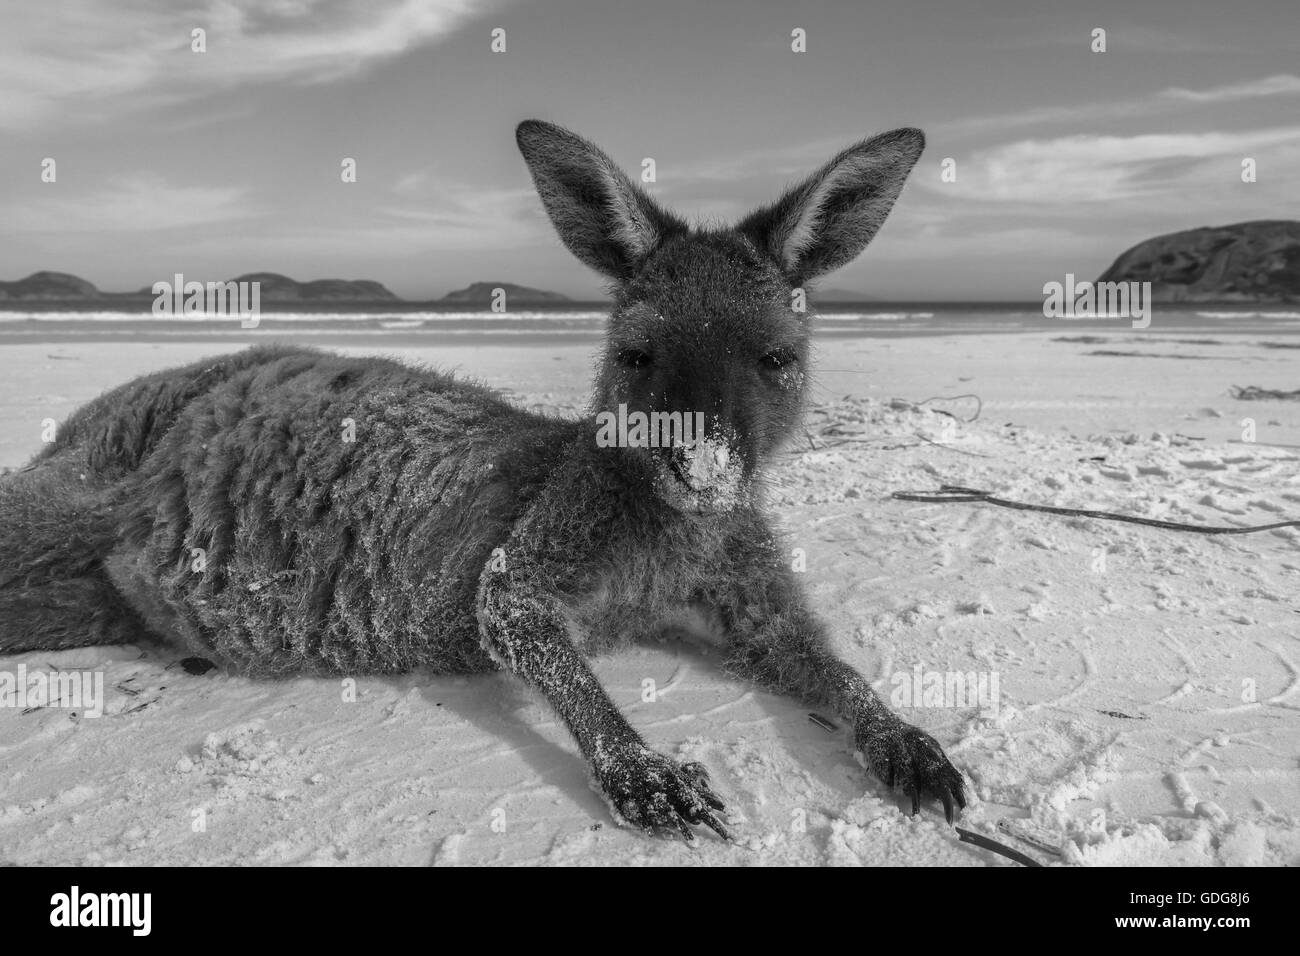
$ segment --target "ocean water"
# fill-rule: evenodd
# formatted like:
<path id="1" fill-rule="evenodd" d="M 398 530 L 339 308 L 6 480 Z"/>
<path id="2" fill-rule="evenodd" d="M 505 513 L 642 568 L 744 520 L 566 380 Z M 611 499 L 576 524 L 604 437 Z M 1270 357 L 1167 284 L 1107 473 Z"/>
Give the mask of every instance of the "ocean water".
<path id="1" fill-rule="evenodd" d="M 238 316 L 155 317 L 147 312 L 23 304 L 0 312 L 0 343 L 28 341 L 186 341 L 232 339 L 241 340 L 311 338 L 341 343 L 396 341 L 432 344 L 438 340 L 524 342 L 564 339 L 594 340 L 602 334 L 609 307 L 602 303 L 576 303 L 502 313 L 418 304 L 375 307 L 329 306 L 311 311 L 263 311 L 255 328 L 243 328 Z M 836 303 L 815 308 L 811 318 L 818 338 L 854 338 L 1035 332 L 1075 336 L 1131 336 L 1241 334 L 1288 337 L 1300 334 L 1300 310 L 1295 307 L 1181 307 L 1154 305 L 1149 328 L 1135 330 L 1130 319 L 1062 319 L 1045 317 L 1039 304 L 943 303 Z"/>

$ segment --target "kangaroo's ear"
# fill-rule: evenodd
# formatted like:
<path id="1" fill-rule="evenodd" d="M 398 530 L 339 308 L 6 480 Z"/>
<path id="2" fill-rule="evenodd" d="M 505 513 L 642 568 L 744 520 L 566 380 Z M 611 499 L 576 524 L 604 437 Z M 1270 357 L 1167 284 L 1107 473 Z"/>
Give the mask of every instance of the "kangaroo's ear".
<path id="1" fill-rule="evenodd" d="M 664 211 L 638 187 L 599 148 L 563 128 L 537 120 L 528 120 L 517 126 L 516 139 L 547 212 L 563 243 L 581 260 L 606 276 L 621 282 L 632 277 L 649 254 L 670 234 L 686 231 L 686 224 Z"/>
<path id="2" fill-rule="evenodd" d="M 878 231 L 896 200 L 909 173 L 924 148 L 924 134 L 918 129 L 902 128 L 865 140 L 841 152 L 810 178 L 788 191 L 775 203 L 748 216 L 735 227 L 775 259 L 789 279 L 799 284 L 845 265 L 857 257 Z"/>

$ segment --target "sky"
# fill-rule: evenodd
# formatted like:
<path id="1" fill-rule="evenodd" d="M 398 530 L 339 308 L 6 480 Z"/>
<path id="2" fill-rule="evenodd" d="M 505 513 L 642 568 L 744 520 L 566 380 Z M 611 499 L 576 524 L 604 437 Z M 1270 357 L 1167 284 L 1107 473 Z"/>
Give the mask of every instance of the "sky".
<path id="1" fill-rule="evenodd" d="M 44 269 L 76 273 L 108 291 L 139 289 L 179 272 L 204 282 L 253 271 L 380 281 L 402 297 L 428 300 L 475 281 L 514 282 L 593 299 L 603 282 L 564 250 L 549 227 L 512 137 L 516 123 L 531 116 L 559 123 L 594 141 L 638 179 L 645 158 L 655 160 L 654 198 L 695 222 L 733 221 L 810 173 L 845 145 L 900 125 L 921 127 L 929 144 L 889 220 L 865 254 L 821 284 L 887 300 L 1037 300 L 1047 281 L 1095 277 L 1122 251 L 1147 237 L 1186 228 L 1265 218 L 1300 218 L 1300 5 L 1297 0 L 1032 2 L 629 0 L 0 0 L 0 280 Z M 1244 158 L 1255 160 L 1256 182 L 1241 181 Z M 205 30 L 206 53 L 192 50 L 193 29 Z M 356 182 L 342 181 L 345 158 L 356 161 Z M 791 50 L 795 29 L 806 31 L 806 51 Z M 41 181 L 45 159 L 55 160 L 55 182 Z M 495 29 L 505 30 L 505 52 L 492 51 Z M 1097 28 L 1105 30 L 1105 53 L 1092 50 Z M 943 180 L 945 158 L 957 177 Z"/>

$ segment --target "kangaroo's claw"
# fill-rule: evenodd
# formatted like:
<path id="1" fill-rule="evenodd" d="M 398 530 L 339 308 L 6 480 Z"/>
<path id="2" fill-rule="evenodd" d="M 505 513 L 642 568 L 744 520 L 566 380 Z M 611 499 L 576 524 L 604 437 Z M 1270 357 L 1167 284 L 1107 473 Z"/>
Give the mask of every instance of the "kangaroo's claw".
<path id="1" fill-rule="evenodd" d="M 928 734 L 895 718 L 885 724 L 878 721 L 859 726 L 856 733 L 856 743 L 872 771 L 892 789 L 897 783 L 911 799 L 913 815 L 919 814 L 923 795 L 940 800 L 943 806 L 946 820 L 950 825 L 954 819 L 954 802 L 958 810 L 966 807 L 965 785 L 960 773 L 950 762 L 937 742 Z"/>
<path id="2" fill-rule="evenodd" d="M 714 812 L 725 810 L 725 804 L 710 790 L 706 770 L 698 763 L 680 764 L 637 743 L 607 757 L 597 769 L 597 776 L 605 793 L 622 821 L 661 836 L 680 837 L 688 841 L 694 841 L 693 825 L 706 825 L 725 840 L 731 839 Z"/>

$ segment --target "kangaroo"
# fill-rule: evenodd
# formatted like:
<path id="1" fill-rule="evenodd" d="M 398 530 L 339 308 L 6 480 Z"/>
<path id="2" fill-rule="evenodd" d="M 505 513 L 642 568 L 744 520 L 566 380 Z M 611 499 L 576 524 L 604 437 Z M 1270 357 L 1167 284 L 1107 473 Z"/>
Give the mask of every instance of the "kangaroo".
<path id="1" fill-rule="evenodd" d="M 506 670 L 542 694 L 568 727 L 618 822 L 690 841 L 701 824 L 727 839 L 723 807 L 701 765 L 676 761 L 649 749 L 595 679 L 585 655 L 653 636 L 689 609 L 705 616 L 724 644 L 727 673 L 832 710 L 850 724 L 855 748 L 885 785 L 902 787 L 917 814 L 923 796 L 941 800 L 948 820 L 965 804 L 964 781 L 933 738 L 890 713 L 864 678 L 831 652 L 826 628 L 809 608 L 762 508 L 764 468 L 799 424 L 808 385 L 810 315 L 792 307 L 796 288 L 854 259 L 877 233 L 925 145 L 919 129 L 896 129 L 847 148 L 805 181 L 730 228 L 693 228 L 661 207 L 593 144 L 557 126 L 530 119 L 517 127 L 516 139 L 550 219 L 566 247 L 609 280 L 614 301 L 589 411 L 576 421 L 525 412 L 485 387 L 379 358 L 346 358 L 304 348 L 269 346 L 138 378 L 77 410 L 26 468 L 0 481 L 0 651 L 136 642 L 146 633 L 250 676 Z M 616 409 L 627 417 L 680 414 L 705 425 L 690 441 L 644 442 L 634 425 L 623 442 L 597 440 Z"/>

